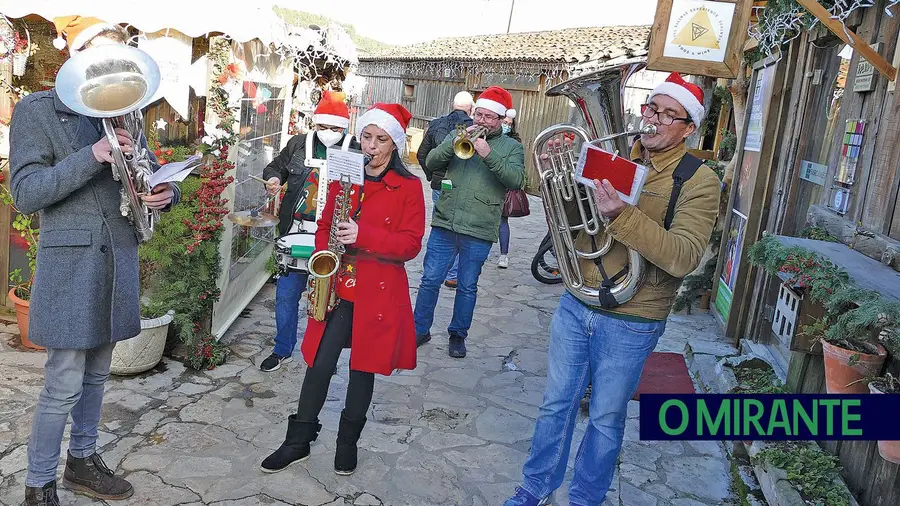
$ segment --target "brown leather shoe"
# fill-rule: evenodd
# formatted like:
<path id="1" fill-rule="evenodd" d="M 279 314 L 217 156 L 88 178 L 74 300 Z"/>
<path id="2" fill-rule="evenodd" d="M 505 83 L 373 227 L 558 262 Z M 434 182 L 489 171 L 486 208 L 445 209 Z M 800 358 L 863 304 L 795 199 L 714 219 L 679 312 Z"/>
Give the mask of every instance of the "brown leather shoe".
<path id="1" fill-rule="evenodd" d="M 60 506 L 59 499 L 57 493 L 57 484 L 55 480 L 46 484 L 42 487 L 26 487 L 25 498 L 25 506 Z"/>
<path id="2" fill-rule="evenodd" d="M 100 499 L 109 500 L 119 500 L 126 499 L 132 496 L 134 492 L 132 485 L 124 479 L 116 476 L 105 464 L 99 454 L 95 453 L 84 459 L 75 458 L 72 454 L 68 453 L 63 479 L 63 486 L 73 492 Z"/>
<path id="3" fill-rule="evenodd" d="M 457 284 L 457 280 L 445 280 L 444 285 L 450 288 L 454 288 L 453 289 L 457 288 L 458 282 Z"/>

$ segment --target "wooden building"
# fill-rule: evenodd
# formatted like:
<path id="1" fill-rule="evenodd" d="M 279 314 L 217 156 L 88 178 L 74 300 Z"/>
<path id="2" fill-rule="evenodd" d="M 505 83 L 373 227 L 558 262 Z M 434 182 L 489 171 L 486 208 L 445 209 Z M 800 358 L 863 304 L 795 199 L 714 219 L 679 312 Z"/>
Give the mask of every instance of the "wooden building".
<path id="1" fill-rule="evenodd" d="M 432 119 L 450 112 L 454 94 L 465 89 L 475 96 L 491 85 L 501 86 L 510 91 L 517 114 L 517 128 L 525 146 L 529 191 L 536 192 L 537 175 L 531 161 L 531 143 L 541 130 L 555 123 L 570 121 L 577 110 L 565 98 L 545 96 L 547 89 L 571 77 L 594 69 L 602 64 L 645 55 L 649 31 L 648 26 L 578 28 L 550 31 L 438 39 L 424 43 L 383 49 L 376 52 L 360 55 L 358 74 L 367 80 L 365 91 L 353 101 L 355 107 L 364 109 L 376 102 L 402 103 L 414 115 L 410 127 L 410 150 L 415 151 L 421 139 L 421 133 Z M 653 83 L 663 80 L 653 72 L 646 72 L 638 87 L 628 93 L 634 111 L 648 95 Z"/>
<path id="2" fill-rule="evenodd" d="M 713 297 L 714 313 L 736 345 L 741 339 L 776 368 L 791 391 L 802 393 L 825 393 L 822 353 L 794 346 L 772 322 L 780 306 L 781 281 L 747 264 L 747 248 L 766 234 L 797 236 L 809 226 L 822 227 L 846 246 L 834 247 L 822 241 L 806 242 L 848 272 L 857 285 L 878 291 L 885 298 L 899 298 L 900 260 L 900 101 L 894 84 L 820 22 L 813 30 L 804 31 L 777 55 L 759 61 L 752 67 L 743 139 L 738 139 L 738 161 L 726 221 L 726 242 L 721 250 Z M 862 505 L 900 504 L 900 467 L 880 458 L 874 441 L 823 441 L 821 445 L 839 457 L 848 486 Z M 900 18 L 885 13 L 886 0 L 877 0 L 872 7 L 859 7 L 844 23 L 886 60 L 898 66 Z M 802 320 L 821 310 L 801 304 Z M 896 357 L 890 357 L 887 368 L 895 374 L 900 366 Z"/>

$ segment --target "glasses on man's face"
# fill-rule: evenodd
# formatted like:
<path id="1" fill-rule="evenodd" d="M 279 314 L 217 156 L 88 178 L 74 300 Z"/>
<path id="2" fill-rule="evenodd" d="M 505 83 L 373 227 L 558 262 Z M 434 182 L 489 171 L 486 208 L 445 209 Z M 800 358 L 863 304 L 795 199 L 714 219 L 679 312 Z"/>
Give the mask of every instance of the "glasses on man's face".
<path id="1" fill-rule="evenodd" d="M 479 111 L 475 111 L 473 118 L 476 120 L 482 119 L 489 122 L 497 122 L 500 118 L 499 116 L 492 114 L 486 114 Z"/>
<path id="2" fill-rule="evenodd" d="M 659 112 L 655 105 L 651 104 L 643 104 L 641 107 L 641 113 L 643 117 L 649 119 L 655 116 L 662 125 L 672 125 L 677 120 L 679 121 L 690 122 L 691 118 L 687 117 L 681 118 L 673 116 L 666 112 Z"/>

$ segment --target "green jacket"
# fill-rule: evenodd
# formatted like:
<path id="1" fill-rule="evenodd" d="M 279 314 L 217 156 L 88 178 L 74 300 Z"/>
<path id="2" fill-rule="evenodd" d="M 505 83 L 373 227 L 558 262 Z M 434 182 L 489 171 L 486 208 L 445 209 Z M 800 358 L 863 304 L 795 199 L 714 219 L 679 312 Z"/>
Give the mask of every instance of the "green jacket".
<path id="1" fill-rule="evenodd" d="M 466 161 L 456 157 L 452 147 L 456 132 L 451 132 L 439 146 L 431 150 L 427 157 L 426 163 L 431 170 L 446 170 L 446 178 L 452 182 L 452 190 L 442 190 L 436 205 L 432 226 L 442 228 L 491 242 L 498 242 L 502 207 L 507 190 L 524 188 L 525 179 L 524 149 L 521 143 L 497 131 L 486 138 L 492 152 L 485 158 L 476 154 Z"/>

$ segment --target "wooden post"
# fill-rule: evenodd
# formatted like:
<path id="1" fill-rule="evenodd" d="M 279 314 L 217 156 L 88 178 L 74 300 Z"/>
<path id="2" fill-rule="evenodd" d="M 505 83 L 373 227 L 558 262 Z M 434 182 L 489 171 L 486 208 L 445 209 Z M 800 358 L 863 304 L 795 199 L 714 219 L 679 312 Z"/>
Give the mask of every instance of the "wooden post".
<path id="1" fill-rule="evenodd" d="M 815 0 L 797 0 L 798 3 L 805 8 L 822 23 L 833 33 L 849 45 L 863 57 L 867 60 L 883 75 L 890 81 L 894 81 L 896 77 L 897 71 L 888 61 L 876 52 L 864 41 L 851 30 L 847 28 L 840 22 L 831 18 L 831 14 L 821 5 Z"/>

